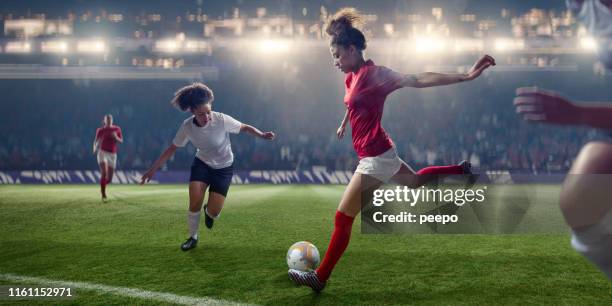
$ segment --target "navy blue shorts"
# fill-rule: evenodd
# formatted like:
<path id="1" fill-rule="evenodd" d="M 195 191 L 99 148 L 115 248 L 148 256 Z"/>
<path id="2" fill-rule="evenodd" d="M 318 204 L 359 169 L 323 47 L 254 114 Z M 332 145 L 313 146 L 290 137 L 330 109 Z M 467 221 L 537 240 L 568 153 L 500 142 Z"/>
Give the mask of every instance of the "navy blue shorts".
<path id="1" fill-rule="evenodd" d="M 209 185 L 209 192 L 214 192 L 222 195 L 226 198 L 232 180 L 233 172 L 233 165 L 225 168 L 217 169 L 212 168 L 196 157 L 191 167 L 190 181 L 196 181 L 203 182 Z"/>

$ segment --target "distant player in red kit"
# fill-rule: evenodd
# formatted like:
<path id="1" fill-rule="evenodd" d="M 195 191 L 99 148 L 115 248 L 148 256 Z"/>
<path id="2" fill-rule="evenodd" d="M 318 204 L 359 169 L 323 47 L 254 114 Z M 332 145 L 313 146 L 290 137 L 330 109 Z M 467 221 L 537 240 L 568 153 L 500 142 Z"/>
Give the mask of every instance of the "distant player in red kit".
<path id="1" fill-rule="evenodd" d="M 334 267 L 349 244 L 353 220 L 361 212 L 362 196 L 367 199 L 383 183 L 391 180 L 411 188 L 418 188 L 437 176 L 467 174 L 471 174 L 470 164 L 464 160 L 460 165 L 428 167 L 416 172 L 398 157 L 395 146 L 386 131 L 382 128 L 381 121 L 386 97 L 395 90 L 405 87 L 413 87 L 420 88 L 447 85 L 472 80 L 479 76 L 485 69 L 495 64 L 494 58 L 486 55 L 479 59 L 466 74 L 448 74 L 434 73 L 402 74 L 383 66 L 377 66 L 373 61 L 364 59 L 363 51 L 366 47 L 365 37 L 361 31 L 354 27 L 354 23 L 362 21 L 362 17 L 355 9 L 345 8 L 336 13 L 327 25 L 325 30 L 331 39 L 330 49 L 334 64 L 338 68 L 345 74 L 345 90 L 344 103 L 347 109 L 336 135 L 340 138 L 343 136 L 346 123 L 348 118 L 351 124 L 353 146 L 360 160 L 356 170 L 344 193 L 337 210 L 331 240 L 320 266 L 316 271 L 304 272 L 292 269 L 288 271 L 289 277 L 298 285 L 308 286 L 317 292 L 323 289 Z"/>
<path id="2" fill-rule="evenodd" d="M 103 126 L 97 129 L 93 147 L 93 153 L 97 153 L 97 159 L 100 169 L 101 176 L 100 181 L 102 200 L 106 200 L 107 197 L 106 192 L 106 185 L 112 181 L 114 171 L 116 167 L 117 153 L 117 144 L 123 142 L 122 132 L 120 127 L 113 124 L 113 119 L 112 115 L 108 114 L 104 116 L 103 122 Z"/>

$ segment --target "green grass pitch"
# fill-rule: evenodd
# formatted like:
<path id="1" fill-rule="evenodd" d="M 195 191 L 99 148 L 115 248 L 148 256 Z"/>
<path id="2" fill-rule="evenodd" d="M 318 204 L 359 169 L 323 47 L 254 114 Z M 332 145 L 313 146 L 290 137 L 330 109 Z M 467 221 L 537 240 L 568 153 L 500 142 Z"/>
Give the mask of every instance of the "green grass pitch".
<path id="1" fill-rule="evenodd" d="M 0 273 L 126 287 L 193 297 L 207 297 L 245 303 L 264 304 L 376 305 L 383 304 L 612 304 L 612 283 L 570 247 L 568 234 L 459 235 L 439 234 L 364 235 L 360 233 L 360 220 L 356 220 L 350 245 L 334 272 L 325 290 L 317 296 L 309 288 L 293 286 L 288 279 L 285 257 L 288 246 L 297 241 L 310 240 L 324 253 L 332 231 L 334 213 L 345 186 L 283 185 L 258 185 L 232 186 L 222 214 L 212 231 L 201 224 L 199 246 L 190 252 L 180 252 L 179 245 L 186 237 L 187 185 L 109 186 L 110 202 L 101 203 L 97 185 L 23 186 L 0 186 Z M 58 303 L 87 304 L 166 304 L 92 291 L 77 290 L 77 299 Z M 560 187 L 551 185 L 538 185 L 542 219 L 559 218 L 555 196 Z M 0 285 L 16 284 L 5 280 Z"/>

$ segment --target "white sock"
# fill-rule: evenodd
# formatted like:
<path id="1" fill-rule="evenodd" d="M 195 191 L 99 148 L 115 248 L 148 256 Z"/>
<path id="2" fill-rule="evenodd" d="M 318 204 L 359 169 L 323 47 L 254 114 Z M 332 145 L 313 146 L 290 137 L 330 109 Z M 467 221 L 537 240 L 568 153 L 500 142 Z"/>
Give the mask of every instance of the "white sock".
<path id="1" fill-rule="evenodd" d="M 210 218 L 215 219 L 219 218 L 220 214 L 220 212 L 215 216 L 214 216 L 208 212 L 208 207 L 206 207 L 205 212 Z"/>
<path id="2" fill-rule="evenodd" d="M 194 212 L 189 211 L 187 220 L 189 231 L 189 235 L 195 239 L 198 239 L 198 232 L 200 220 L 201 212 L 202 211 Z"/>

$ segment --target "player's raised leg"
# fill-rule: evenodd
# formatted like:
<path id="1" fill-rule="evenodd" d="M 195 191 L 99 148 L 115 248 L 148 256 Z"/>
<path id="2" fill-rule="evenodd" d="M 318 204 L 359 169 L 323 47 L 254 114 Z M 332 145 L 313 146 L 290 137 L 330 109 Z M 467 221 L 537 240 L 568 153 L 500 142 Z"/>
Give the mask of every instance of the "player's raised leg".
<path id="1" fill-rule="evenodd" d="M 222 194 L 217 192 L 209 191 L 209 197 L 207 203 L 204 207 L 205 220 L 205 224 L 207 228 L 212 229 L 215 220 L 219 217 L 224 204 L 226 197 Z"/>
<path id="2" fill-rule="evenodd" d="M 189 233 L 189 237 L 181 246 L 181 250 L 186 251 L 194 248 L 197 246 L 198 238 L 198 233 L 201 214 L 202 206 L 204 199 L 206 190 L 208 186 L 206 183 L 198 181 L 191 181 L 189 184 L 189 209 L 187 219 Z"/>
<path id="3" fill-rule="evenodd" d="M 472 172 L 470 163 L 466 161 L 462 161 L 460 164 L 449 166 L 432 166 L 424 168 L 416 172 L 408 165 L 406 163 L 402 163 L 400 170 L 391 178 L 391 180 L 401 185 L 403 185 L 413 189 L 424 185 L 439 178 L 450 175 L 459 175 L 463 174 L 470 175 L 470 183 L 473 184 Z"/>

